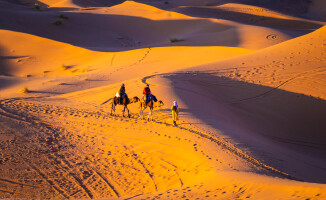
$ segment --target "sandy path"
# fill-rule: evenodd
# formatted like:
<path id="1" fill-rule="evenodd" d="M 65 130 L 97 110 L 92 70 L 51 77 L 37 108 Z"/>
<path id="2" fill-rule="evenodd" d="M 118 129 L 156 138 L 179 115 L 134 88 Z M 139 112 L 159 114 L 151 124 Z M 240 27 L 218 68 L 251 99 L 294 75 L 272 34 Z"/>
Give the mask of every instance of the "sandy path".
<path id="1" fill-rule="evenodd" d="M 252 196 L 246 191 L 250 184 L 240 181 L 244 186 L 237 186 L 238 180 L 231 186 L 225 177 L 218 183 L 211 184 L 212 177 L 224 176 L 232 171 L 240 174 L 229 174 L 228 177 L 241 177 L 241 173 L 252 172 L 290 178 L 289 176 L 256 160 L 222 139 L 215 138 L 199 131 L 181 126 L 177 128 L 173 127 L 162 120 L 150 122 L 140 120 L 134 115 L 130 118 L 122 118 L 118 116 L 109 116 L 106 112 L 98 111 L 91 106 L 87 105 L 80 109 L 72 104 L 60 105 L 54 101 L 40 101 L 36 99 L 13 99 L 1 101 L 0 117 L 1 121 L 1 148 L 5 153 L 1 154 L 1 167 L 0 192 L 2 197 L 13 198 L 27 197 L 36 198 L 100 198 L 129 196 L 133 198 L 155 198 L 163 195 L 167 199 L 183 198 L 200 198 L 204 195 L 208 197 L 231 198 Z M 166 116 L 166 110 L 156 111 L 158 116 Z M 301 195 L 312 195 L 304 189 Z M 316 195 L 320 195 L 321 191 L 316 190 Z"/>
<path id="2" fill-rule="evenodd" d="M 205 151 L 202 148 L 208 140 L 198 135 L 189 135 L 189 130 L 178 129 L 161 122 L 151 123 L 142 121 L 135 117 L 124 119 L 117 117 L 111 117 L 104 113 L 88 110 L 26 102 L 25 100 L 9 100 L 1 102 L 1 117 L 3 132 L 1 140 L 1 147 L 6 153 L 1 155 L 1 163 L 2 167 L 0 180 L 2 197 L 30 197 L 49 198 L 53 197 L 74 198 L 100 198 L 142 194 L 174 188 L 178 188 L 209 175 L 213 168 L 212 161 L 216 167 L 240 171 L 231 163 L 240 161 L 221 158 L 219 159 Z M 222 150 L 220 154 L 230 154 L 223 147 L 215 146 L 214 141 L 210 144 L 216 149 Z M 127 125 L 121 128 L 120 121 Z M 247 168 L 253 168 L 248 163 Z"/>

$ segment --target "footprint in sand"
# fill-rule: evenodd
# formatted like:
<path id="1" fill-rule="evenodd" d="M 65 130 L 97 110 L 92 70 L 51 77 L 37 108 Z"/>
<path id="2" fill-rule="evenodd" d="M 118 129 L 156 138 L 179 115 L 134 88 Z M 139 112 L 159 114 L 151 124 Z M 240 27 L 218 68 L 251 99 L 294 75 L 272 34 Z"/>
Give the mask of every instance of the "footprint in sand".
<path id="1" fill-rule="evenodd" d="M 277 40 L 278 39 L 277 35 L 273 34 L 269 34 L 271 35 L 267 35 L 266 38 L 266 39 L 271 40 Z"/>

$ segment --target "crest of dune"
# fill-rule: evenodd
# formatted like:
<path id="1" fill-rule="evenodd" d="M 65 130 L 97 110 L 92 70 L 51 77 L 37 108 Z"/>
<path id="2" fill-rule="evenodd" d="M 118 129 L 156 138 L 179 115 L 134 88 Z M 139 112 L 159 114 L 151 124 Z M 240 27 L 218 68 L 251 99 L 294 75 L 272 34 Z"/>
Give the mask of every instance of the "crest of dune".
<path id="1" fill-rule="evenodd" d="M 69 65 L 73 66 L 77 58 L 80 61 L 84 64 L 78 67 L 87 66 L 91 58 L 97 58 L 95 57 L 101 53 L 94 52 L 70 45 L 39 37 L 23 33 L 4 30 L 0 30 L 0 34 L 2 39 L 0 42 L 1 54 L 8 57 L 7 61 L 9 66 L 6 70 L 0 72 L 3 74 L 7 74 L 15 76 L 31 75 L 42 76 L 43 72 L 47 70 L 47 74 L 60 75 L 72 75 L 71 70 L 60 70 L 60 68 L 63 64 L 68 66 Z"/>
<path id="2" fill-rule="evenodd" d="M 47 2 L 43 2 L 46 3 L 50 3 L 49 6 L 54 8 L 54 7 L 77 8 L 89 7 L 96 6 L 101 6 L 101 4 L 99 4 L 96 2 L 89 0 L 62 0 L 62 1 L 55 3 L 51 1 Z"/>
<path id="3" fill-rule="evenodd" d="M 311 33 L 276 45 L 275 45 L 247 55 L 232 59 L 228 61 L 223 61 L 224 65 L 241 66 L 243 62 L 247 68 L 256 68 L 259 73 L 247 74 L 241 74 L 239 80 L 243 80 L 268 86 L 276 87 L 282 84 L 282 89 L 307 95 L 311 95 L 316 97 L 325 99 L 326 95 L 324 86 L 325 74 L 325 66 L 326 62 L 325 58 L 326 32 L 326 28 L 325 26 Z M 214 68 L 215 64 L 210 64 L 210 67 Z"/>
<path id="4" fill-rule="evenodd" d="M 231 11 L 236 12 L 243 13 L 260 16 L 265 17 L 270 17 L 282 19 L 294 19 L 293 17 L 284 15 L 280 13 L 266 9 L 265 9 L 261 7 L 247 5 L 232 3 L 228 3 L 220 6 L 215 6 L 218 8 L 227 11 Z"/>
<path id="5" fill-rule="evenodd" d="M 192 17 L 174 12 L 167 11 L 160 9 L 144 4 L 132 1 L 126 1 L 122 3 L 115 6 L 110 7 L 107 12 L 110 14 L 117 14 L 121 15 L 134 16 L 147 18 L 153 20 L 169 20 L 188 19 L 192 19 Z"/>

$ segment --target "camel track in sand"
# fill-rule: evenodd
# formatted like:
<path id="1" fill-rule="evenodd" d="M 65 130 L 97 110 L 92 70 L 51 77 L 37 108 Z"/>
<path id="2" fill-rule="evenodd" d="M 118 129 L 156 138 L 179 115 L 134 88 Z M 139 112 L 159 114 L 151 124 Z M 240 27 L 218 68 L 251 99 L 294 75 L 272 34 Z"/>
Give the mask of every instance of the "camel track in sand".
<path id="1" fill-rule="evenodd" d="M 278 38 L 278 36 L 274 34 L 269 34 L 271 35 L 266 36 L 266 39 L 271 40 L 277 40 Z"/>
<path id="2" fill-rule="evenodd" d="M 158 184 L 154 179 L 158 175 L 147 160 L 145 160 L 126 145 L 120 144 L 110 148 L 109 154 L 119 154 L 120 149 L 124 149 L 124 152 L 129 152 L 129 156 L 119 155 L 120 160 L 110 159 L 101 159 L 101 154 L 105 154 L 104 148 L 97 148 L 97 145 L 87 146 L 89 149 L 79 149 L 86 147 L 72 141 L 84 136 L 72 133 L 64 128 L 58 126 L 58 124 L 51 124 L 43 119 L 45 114 L 50 118 L 56 118 L 62 115 L 69 115 L 63 117 L 67 120 L 69 117 L 77 119 L 75 122 L 69 120 L 69 124 L 78 123 L 78 118 L 81 117 L 109 118 L 109 115 L 98 112 L 92 112 L 85 110 L 80 110 L 63 107 L 58 107 L 46 106 L 28 103 L 18 100 L 6 100 L 0 102 L 0 117 L 7 120 L 14 121 L 14 126 L 21 124 L 28 127 L 32 133 L 25 136 L 18 133 L 15 129 L 8 130 L 15 134 L 14 138 L 19 138 L 19 143 L 11 142 L 11 150 L 13 147 L 16 151 L 8 151 L 8 147 L 3 144 L 5 142 L 0 143 L 2 149 L 10 154 L 4 156 L 14 158 L 22 158 L 15 163 L 24 163 L 24 166 L 13 167 L 9 161 L 0 164 L 2 167 L 13 168 L 19 173 L 9 176 L 8 171 L 0 171 L 0 183 L 7 182 L 6 187 L 12 190 L 4 189 L 0 185 L 0 196 L 12 198 L 27 197 L 51 198 L 59 196 L 67 199 L 72 198 L 93 198 L 116 197 L 138 193 L 144 193 L 158 190 Z M 166 175 L 171 182 L 181 182 L 182 186 L 182 181 L 176 169 L 172 169 L 170 164 L 162 158 L 161 165 L 174 172 Z M 141 191 L 128 191 L 129 184 L 139 184 L 143 189 L 143 185 L 152 189 Z M 17 191 L 16 187 L 10 185 L 28 186 L 21 192 Z M 15 152 L 19 153 L 29 148 L 31 152 L 17 156 Z M 82 158 L 85 151 L 90 151 L 98 156 L 94 156 L 90 153 L 86 154 L 86 158 Z M 133 177 L 133 171 L 137 171 L 137 176 L 142 178 Z M 47 187 L 45 189 L 37 184 L 40 182 Z M 22 170 L 25 177 L 18 177 Z M 123 164 L 128 159 L 129 167 Z M 77 151 L 83 151 L 79 155 L 74 155 Z M 37 148 L 30 148 L 29 142 Z M 32 160 L 27 158 L 33 156 L 38 156 Z M 121 169 L 115 165 L 126 166 Z M 36 188 L 31 191 L 29 186 Z M 114 118 L 119 120 L 119 116 Z M 1 177 L 9 177 L 6 179 Z"/>
<path id="3" fill-rule="evenodd" d="M 119 117 L 112 117 L 107 113 L 60 106 L 53 106 L 36 102 L 28 102 L 23 99 L 0 100 L 0 117 L 14 122 L 14 126 L 26 126 L 28 134 L 17 133 L 14 127 L 10 127 L 11 131 L 16 139 L 9 148 L 0 140 L 2 150 L 16 149 L 6 156 L 22 159 L 14 161 L 24 165 L 13 166 L 10 160 L 0 166 L 13 167 L 19 173 L 23 172 L 24 177 L 14 173 L 9 176 L 9 171 L 0 171 L 0 182 L 11 182 L 4 188 L 0 187 L 0 193 L 1 197 L 15 198 L 24 196 L 33 198 L 37 197 L 44 198 L 52 197 L 75 198 L 96 198 L 130 196 L 158 191 L 162 188 L 162 182 L 156 182 L 157 177 L 162 176 L 162 168 L 167 169 L 167 181 L 176 187 L 182 187 L 184 183 L 180 176 L 178 167 L 162 158 L 155 161 L 161 165 L 159 170 L 152 166 L 149 161 L 134 151 L 132 147 L 117 142 L 115 146 L 108 148 L 97 137 L 98 133 L 96 129 L 92 130 L 92 126 L 100 127 L 107 126 L 108 120 L 123 120 Z M 294 177 L 271 167 L 251 157 L 236 147 L 222 140 L 196 130 L 179 126 L 180 130 L 187 131 L 212 142 L 258 168 L 270 171 L 279 176 L 294 179 Z M 82 134 L 81 130 L 66 129 L 82 123 L 87 127 L 87 119 L 84 123 L 79 120 L 90 117 L 94 118 L 99 121 L 86 129 L 89 133 L 94 131 L 95 135 L 88 137 Z M 128 191 L 128 185 L 145 185 L 147 188 L 139 188 L 135 191 Z M 132 121 L 136 123 L 143 121 L 133 116 L 126 121 Z M 164 122 L 154 121 L 156 125 L 172 126 Z M 25 185 L 28 186 L 17 191 L 17 185 Z M 209 155 L 202 152 L 203 156 L 212 159 Z M 103 155 L 116 155 L 111 158 Z M 129 155 L 120 155 L 122 151 Z M 197 145 L 193 149 L 197 151 Z"/>

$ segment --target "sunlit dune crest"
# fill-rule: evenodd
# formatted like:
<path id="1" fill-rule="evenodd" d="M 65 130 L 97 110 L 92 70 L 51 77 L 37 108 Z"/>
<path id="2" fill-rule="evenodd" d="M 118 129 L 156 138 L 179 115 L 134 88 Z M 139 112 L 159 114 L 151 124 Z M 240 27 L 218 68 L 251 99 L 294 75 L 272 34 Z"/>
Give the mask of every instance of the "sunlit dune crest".
<path id="1" fill-rule="evenodd" d="M 150 6 L 132 1 L 126 1 L 121 4 L 111 7 L 105 11 L 109 14 L 117 14 L 121 15 L 134 16 L 147 18 L 153 20 L 168 20 L 187 19 L 191 19 L 193 18 L 182 14 L 180 14 L 175 12 L 171 12 L 163 10 Z"/>
<path id="2" fill-rule="evenodd" d="M 19 199 L 233 199 L 326 199 L 325 147 L 326 143 L 326 77 L 326 21 L 316 21 L 323 19 L 322 1 L 300 2 L 300 6 L 306 9 L 306 13 L 299 15 L 284 14 L 281 9 L 270 10 L 267 3 L 247 5 L 240 1 L 233 2 L 190 0 L 161 1 L 51 0 L 5 0 L 0 2 L 0 183 L 0 198 Z M 146 84 L 158 101 L 154 102 L 155 97 L 145 104 L 144 89 Z M 124 98 L 120 101 L 116 99 L 120 95 Z M 283 5 L 287 6 L 288 2 L 282 0 Z"/>
<path id="3" fill-rule="evenodd" d="M 224 4 L 220 6 L 218 6 L 216 7 L 226 11 L 231 11 L 236 12 L 245 13 L 253 15 L 268 17 L 278 18 L 283 19 L 296 19 L 293 17 L 284 15 L 280 13 L 275 12 L 261 7 L 247 5 L 231 3 L 227 3 L 229 4 Z"/>
<path id="4" fill-rule="evenodd" d="M 17 76 L 29 75 L 38 76 L 42 76 L 44 71 L 47 71 L 47 74 L 52 76 L 59 75 L 73 75 L 70 70 L 60 70 L 61 65 L 74 65 L 76 58 L 83 64 L 78 66 L 81 69 L 87 67 L 87 63 L 101 53 L 96 53 L 85 49 L 43 38 L 28 34 L 4 30 L 0 30 L 0 34 L 2 39 L 0 42 L 1 52 L 4 57 L 2 60 L 9 66 L 2 68 L 1 73 Z"/>
<path id="5" fill-rule="evenodd" d="M 326 68 L 325 51 L 326 37 L 325 39 L 326 29 L 326 25 L 312 33 L 260 50 L 247 55 L 226 61 L 222 63 L 230 67 L 240 66 L 236 73 L 239 75 L 229 74 L 228 76 L 235 79 L 252 83 L 275 87 L 279 86 L 283 89 L 293 92 L 299 93 L 325 99 L 326 95 L 324 87 L 325 81 L 325 70 Z M 212 68 L 216 68 L 216 64 L 209 64 L 210 68 L 202 68 L 208 70 Z"/>

